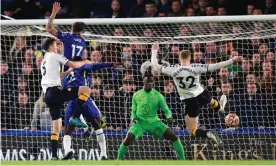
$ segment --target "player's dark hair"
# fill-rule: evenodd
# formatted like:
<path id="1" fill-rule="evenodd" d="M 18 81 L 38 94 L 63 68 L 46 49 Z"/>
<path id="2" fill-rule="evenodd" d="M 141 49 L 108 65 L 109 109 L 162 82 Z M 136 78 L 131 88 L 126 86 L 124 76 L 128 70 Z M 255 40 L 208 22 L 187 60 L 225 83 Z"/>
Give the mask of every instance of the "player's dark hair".
<path id="1" fill-rule="evenodd" d="M 180 55 L 181 59 L 185 60 L 189 58 L 191 56 L 191 52 L 188 50 L 184 50 L 180 52 Z"/>
<path id="2" fill-rule="evenodd" d="M 147 0 L 145 3 L 145 5 L 152 5 L 156 6 L 155 2 L 152 0 Z"/>
<path id="3" fill-rule="evenodd" d="M 48 38 L 43 44 L 43 49 L 46 51 L 48 51 L 51 45 L 53 45 L 55 43 L 55 39 L 51 38 Z"/>
<path id="4" fill-rule="evenodd" d="M 74 32 L 72 33 L 78 33 L 83 32 L 85 27 L 85 23 L 83 22 L 75 22 L 73 25 L 72 31 Z"/>
<path id="5" fill-rule="evenodd" d="M 82 61 L 83 60 L 81 56 L 74 56 L 72 60 L 73 61 Z"/>

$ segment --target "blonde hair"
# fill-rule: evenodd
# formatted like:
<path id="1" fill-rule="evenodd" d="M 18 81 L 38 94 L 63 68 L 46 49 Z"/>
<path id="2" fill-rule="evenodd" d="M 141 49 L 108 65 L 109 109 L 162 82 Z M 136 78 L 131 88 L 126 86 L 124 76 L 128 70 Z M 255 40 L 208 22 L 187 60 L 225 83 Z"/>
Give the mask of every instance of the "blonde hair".
<path id="1" fill-rule="evenodd" d="M 187 60 L 190 56 L 191 58 L 191 52 L 188 50 L 182 50 L 184 51 L 180 51 L 179 55 L 182 60 Z"/>

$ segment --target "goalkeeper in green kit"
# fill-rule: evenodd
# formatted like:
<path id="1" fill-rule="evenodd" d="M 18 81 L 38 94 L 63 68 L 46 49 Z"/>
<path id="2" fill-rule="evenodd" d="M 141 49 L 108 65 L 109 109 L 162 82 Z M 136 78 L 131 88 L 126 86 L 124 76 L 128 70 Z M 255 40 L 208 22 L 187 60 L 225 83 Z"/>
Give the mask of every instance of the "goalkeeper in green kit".
<path id="1" fill-rule="evenodd" d="M 123 160 L 126 153 L 128 149 L 128 146 L 133 144 L 135 140 L 138 140 L 144 133 L 148 132 L 157 138 L 164 138 L 171 141 L 173 146 L 176 151 L 177 155 L 181 160 L 185 160 L 185 155 L 182 143 L 176 135 L 167 125 L 160 121 L 157 114 L 158 109 L 161 108 L 165 115 L 168 123 L 172 123 L 173 121 L 171 112 L 166 103 L 163 95 L 153 88 L 154 83 L 154 79 L 152 75 L 147 75 L 149 76 L 145 76 L 143 81 L 144 85 L 143 89 L 140 90 L 134 93 L 132 100 L 132 110 L 131 115 L 133 124 L 123 142 L 120 146 L 118 152 L 117 160 Z"/>

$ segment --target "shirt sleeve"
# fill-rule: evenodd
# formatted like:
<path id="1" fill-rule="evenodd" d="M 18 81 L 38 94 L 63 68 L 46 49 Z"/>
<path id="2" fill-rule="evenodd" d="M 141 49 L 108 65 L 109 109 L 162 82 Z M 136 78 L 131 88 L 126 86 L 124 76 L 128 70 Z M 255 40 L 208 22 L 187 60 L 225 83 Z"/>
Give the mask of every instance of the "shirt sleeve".
<path id="1" fill-rule="evenodd" d="M 167 75 L 172 76 L 175 70 L 175 67 L 173 66 L 163 65 L 161 69 L 161 71 L 162 73 Z"/>
<path id="2" fill-rule="evenodd" d="M 69 60 L 65 57 L 61 55 L 57 54 L 53 57 L 55 57 L 57 61 L 61 63 L 62 65 L 66 65 L 66 64 Z"/>
<path id="3" fill-rule="evenodd" d="M 114 65 L 111 63 L 100 63 L 96 64 L 85 64 L 83 67 L 83 69 L 88 70 L 95 70 L 103 68 L 111 67 Z"/>
<path id="4" fill-rule="evenodd" d="M 165 114 L 167 120 L 168 119 L 172 117 L 172 112 L 171 111 L 166 103 L 165 99 L 163 95 L 159 93 L 160 99 L 160 107 Z"/>
<path id="5" fill-rule="evenodd" d="M 137 105 L 135 97 L 135 92 L 132 98 L 132 105 L 131 110 L 132 108 L 131 114 L 131 118 L 132 120 L 137 118 L 136 112 L 137 110 Z"/>
<path id="6" fill-rule="evenodd" d="M 194 68 L 192 69 L 199 74 L 201 73 L 205 73 L 209 71 L 208 70 L 209 65 L 207 64 L 194 64 L 190 65 Z"/>
<path id="7" fill-rule="evenodd" d="M 58 30 L 57 34 L 59 35 L 57 36 L 59 40 L 60 39 L 63 43 L 64 41 L 64 40 L 68 38 L 69 36 L 70 38 L 70 33 L 66 32 L 63 32 L 59 30 Z"/>

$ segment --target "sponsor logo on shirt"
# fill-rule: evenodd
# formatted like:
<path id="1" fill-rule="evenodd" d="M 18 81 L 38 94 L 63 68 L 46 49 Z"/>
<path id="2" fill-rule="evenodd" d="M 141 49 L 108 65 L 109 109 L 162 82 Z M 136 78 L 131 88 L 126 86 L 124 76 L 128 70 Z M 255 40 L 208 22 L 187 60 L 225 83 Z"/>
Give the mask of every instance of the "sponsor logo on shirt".
<path id="1" fill-rule="evenodd" d="M 153 102 L 156 100 L 153 98 L 151 98 L 150 101 Z"/>

